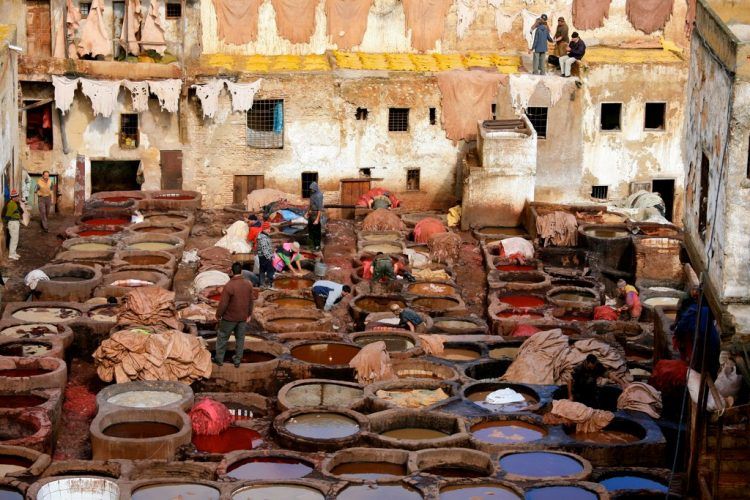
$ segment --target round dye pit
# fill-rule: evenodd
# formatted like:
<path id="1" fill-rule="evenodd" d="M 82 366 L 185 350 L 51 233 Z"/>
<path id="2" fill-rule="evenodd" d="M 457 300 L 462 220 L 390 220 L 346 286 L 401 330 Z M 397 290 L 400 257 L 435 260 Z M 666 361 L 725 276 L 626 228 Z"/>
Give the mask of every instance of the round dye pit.
<path id="1" fill-rule="evenodd" d="M 599 496 L 595 493 L 582 487 L 576 486 L 546 486 L 548 487 L 533 488 L 526 491 L 525 496 L 525 500 L 559 500 L 563 499 L 568 500 L 598 500 Z"/>
<path id="2" fill-rule="evenodd" d="M 256 480 L 289 480 L 301 478 L 309 474 L 314 470 L 312 465 L 306 462 L 292 458 L 278 457 L 257 457 L 245 459 L 234 463 L 228 467 L 226 476 L 232 478 L 245 481 Z"/>
<path id="3" fill-rule="evenodd" d="M 45 356 L 52 350 L 52 345 L 47 343 L 35 342 L 11 342 L 0 345 L 0 356 L 32 357 Z"/>
<path id="4" fill-rule="evenodd" d="M 352 436 L 358 433 L 360 429 L 359 424 L 353 419 L 344 415 L 333 413 L 304 413 L 291 418 L 285 422 L 284 426 L 289 433 L 305 438 L 326 440 L 331 439 L 338 439 Z"/>
<path id="5" fill-rule="evenodd" d="M 138 408 L 155 408 L 173 404 L 181 400 L 182 396 L 177 393 L 166 391 L 152 391 L 145 390 L 141 391 L 130 391 L 117 394 L 107 399 L 107 403 L 123 407 Z"/>
<path id="6" fill-rule="evenodd" d="M 38 425 L 35 425 L 33 422 L 17 418 L 13 415 L 0 415 L 0 441 L 8 441 L 20 439 L 34 435 L 39 429 Z"/>
<path id="7" fill-rule="evenodd" d="M 576 475 L 584 471 L 584 467 L 583 463 L 567 455 L 545 452 L 520 452 L 503 456 L 499 461 L 500 468 L 510 474 L 520 476 L 533 478 L 552 477 L 562 477 Z M 567 497 L 559 496 L 557 500 Z"/>
<path id="8" fill-rule="evenodd" d="M 676 307 L 679 303 L 680 299 L 676 297 L 652 297 L 644 300 L 644 304 L 653 307 L 661 306 L 672 307 Z"/>
<path id="9" fill-rule="evenodd" d="M 277 307 L 297 309 L 299 308 L 304 309 L 312 309 L 316 308 L 314 301 L 309 299 L 304 298 L 290 297 L 281 297 L 273 299 L 267 301 Z"/>
<path id="10" fill-rule="evenodd" d="M 97 477 L 75 477 L 50 481 L 40 487 L 35 498 L 42 500 L 64 498 L 67 500 L 118 500 L 120 497 L 120 489 L 116 482 L 110 480 Z"/>
<path id="11" fill-rule="evenodd" d="M 98 252 L 110 250 L 113 246 L 103 243 L 88 242 L 90 243 L 81 243 L 73 245 L 68 248 L 69 251 L 84 252 Z"/>
<path id="12" fill-rule="evenodd" d="M 157 500 L 174 499 L 219 500 L 220 496 L 220 491 L 212 487 L 204 485 L 192 483 L 181 483 L 177 484 L 166 484 L 152 485 L 139 488 L 132 492 L 131 500 Z"/>
<path id="13" fill-rule="evenodd" d="M 385 242 L 396 241 L 401 238 L 401 234 L 396 232 L 389 233 L 385 231 L 384 233 L 364 234 L 359 235 L 360 240 L 368 242 L 372 241 Z"/>
<path id="14" fill-rule="evenodd" d="M 439 500 L 445 500 L 518 500 L 522 498 L 511 489 L 495 484 L 488 484 L 484 485 L 464 485 L 448 486 L 440 490 Z"/>
<path id="15" fill-rule="evenodd" d="M 488 354 L 490 358 L 495 359 L 499 359 L 503 358 L 514 359 L 517 355 L 520 347 L 499 347 L 490 349 Z"/>
<path id="16" fill-rule="evenodd" d="M 28 339 L 46 335 L 55 335 L 59 334 L 57 325 L 38 323 L 27 324 L 12 326 L 4 329 L 0 331 L 0 337 L 6 338 L 8 337 Z"/>
<path id="17" fill-rule="evenodd" d="M 281 290 L 301 290 L 310 288 L 313 284 L 313 280 L 306 278 L 286 277 L 284 278 L 279 278 L 274 280 L 273 284 L 273 288 Z"/>
<path id="18" fill-rule="evenodd" d="M 423 283 L 418 282 L 408 285 L 406 292 L 413 294 L 427 296 L 441 296 L 450 295 L 456 293 L 456 289 L 453 286 L 443 283 L 423 282 Z"/>
<path id="19" fill-rule="evenodd" d="M 163 255 L 151 254 L 144 254 L 140 255 L 129 255 L 123 256 L 120 258 L 129 265 L 142 266 L 158 266 L 167 264 L 170 260 L 169 258 Z"/>
<path id="20" fill-rule="evenodd" d="M 123 422 L 110 425 L 102 431 L 104 435 L 115 438 L 134 439 L 148 439 L 162 437 L 177 433 L 180 430 L 175 426 L 161 422 Z"/>
<path id="21" fill-rule="evenodd" d="M 555 293 L 550 296 L 551 299 L 569 302 L 573 302 L 580 303 L 584 305 L 592 305 L 598 302 L 598 301 L 592 294 L 581 291 L 580 292 L 567 291 L 563 292 Z"/>
<path id="22" fill-rule="evenodd" d="M 460 305 L 460 301 L 456 299 L 445 297 L 431 297 L 427 298 L 421 297 L 413 300 L 412 305 L 416 308 L 432 311 L 436 311 L 440 312 L 455 308 Z"/>
<path id="23" fill-rule="evenodd" d="M 279 318 L 268 320 L 266 324 L 275 328 L 291 329 L 297 326 L 314 323 L 318 320 L 314 318 L 292 317 L 288 317 L 284 318 Z"/>
<path id="24" fill-rule="evenodd" d="M 535 266 L 525 265 L 505 264 L 501 264 L 496 266 L 497 270 L 505 272 L 529 272 L 534 271 L 537 269 Z"/>
<path id="25" fill-rule="evenodd" d="M 112 236 L 118 232 L 114 230 L 100 229 L 88 229 L 86 230 L 80 231 L 76 233 L 78 237 L 106 236 Z"/>
<path id="26" fill-rule="evenodd" d="M 507 413 L 523 411 L 527 411 L 530 406 L 536 405 L 539 401 L 538 397 L 532 393 L 531 389 L 516 385 L 504 384 L 486 384 L 480 383 L 466 389 L 464 395 L 475 404 L 489 411 Z M 511 388 L 523 396 L 524 402 L 511 403 L 499 405 L 492 404 L 485 402 L 486 397 L 493 392 L 505 388 Z"/>
<path id="27" fill-rule="evenodd" d="M 402 427 L 404 428 L 390 429 L 379 434 L 383 436 L 396 439 L 417 440 L 428 440 L 448 437 L 450 434 L 438 430 L 420 427 Z"/>
<path id="28" fill-rule="evenodd" d="M 345 344 L 335 343 L 315 343 L 313 344 L 305 344 L 297 346 L 291 349 L 291 355 L 295 358 L 309 363 L 326 365 L 330 366 L 339 365 L 347 365 L 360 351 L 360 347 Z"/>
<path id="29" fill-rule="evenodd" d="M 376 391 L 375 396 L 380 399 L 400 408 L 404 408 L 419 409 L 436 404 L 449 398 L 450 396 L 448 388 L 444 389 L 440 387 L 436 389 L 412 389 L 408 388 L 400 389 L 381 389 Z"/>
<path id="30" fill-rule="evenodd" d="M 232 496 L 232 500 L 268 500 L 283 499 L 306 500 L 324 500 L 325 496 L 320 491 L 306 486 L 293 484 L 277 484 L 273 485 L 263 485 L 249 486 L 236 491 Z"/>
<path id="31" fill-rule="evenodd" d="M 466 376 L 475 380 L 487 380 L 496 379 L 504 375 L 508 367 L 511 363 L 510 359 L 503 358 L 505 359 L 499 359 L 483 360 L 469 366 L 464 371 Z"/>
<path id="32" fill-rule="evenodd" d="M 413 348 L 415 343 L 408 337 L 404 336 L 381 334 L 376 334 L 374 335 L 365 335 L 359 336 L 354 339 L 354 343 L 363 347 L 372 343 L 380 341 L 385 342 L 386 350 L 390 352 L 403 352 Z"/>
<path id="33" fill-rule="evenodd" d="M 133 243 L 127 246 L 126 249 L 129 250 L 157 251 L 169 250 L 173 249 L 176 245 L 167 242 L 147 241 L 142 241 L 144 242 Z"/>
<path id="34" fill-rule="evenodd" d="M 317 382 L 303 383 L 291 386 L 294 382 L 286 387 L 291 387 L 283 394 L 284 404 L 287 408 L 293 407 L 314 406 L 348 406 L 353 402 L 362 398 L 364 393 L 363 389 L 355 386 L 340 384 L 334 382 L 326 383 Z"/>
<path id="35" fill-rule="evenodd" d="M 47 402 L 47 399 L 33 394 L 2 394 L 0 397 L 0 408 L 7 409 L 33 407 L 41 405 Z M 2 457 L 0 457 L 0 463 L 2 463 Z"/>
<path id="36" fill-rule="evenodd" d="M 435 328 L 444 331 L 452 331 L 471 330 L 481 328 L 478 324 L 474 322 L 463 320 L 453 319 L 443 320 L 439 319 L 435 319 L 434 324 Z"/>
<path id="37" fill-rule="evenodd" d="M 4 369 L 0 370 L 0 377 L 24 378 L 36 376 L 46 374 L 51 372 L 52 370 L 41 368 L 17 368 L 13 369 Z"/>
<path id="38" fill-rule="evenodd" d="M 390 305 L 395 303 L 402 308 L 406 308 L 406 303 L 402 300 L 385 297 L 366 296 L 361 298 L 355 299 L 352 303 L 358 308 L 368 313 L 373 313 L 390 312 Z"/>
<path id="39" fill-rule="evenodd" d="M 363 252 L 378 254 L 376 253 L 393 254 L 402 252 L 402 248 L 400 245 L 385 243 L 377 243 L 375 244 L 368 244 L 361 247 Z"/>
<path id="40" fill-rule="evenodd" d="M 0 478 L 5 476 L 7 474 L 22 471 L 28 469 L 33 464 L 32 460 L 23 457 L 10 455 L 0 455 Z M 22 497 L 4 496 L 5 492 L 0 488 L 0 500 L 4 500 L 7 498 L 24 498 Z"/>
<path id="41" fill-rule="evenodd" d="M 137 197 L 125 196 L 112 196 L 110 197 L 105 197 L 101 199 L 104 201 L 110 203 L 121 203 L 126 202 L 130 200 L 136 200 L 141 199 Z"/>
<path id="42" fill-rule="evenodd" d="M 144 221 L 154 224 L 162 224 L 183 223 L 187 223 L 189 219 L 187 216 L 176 214 L 154 214 L 152 215 L 147 215 L 144 217 Z"/>
<path id="43" fill-rule="evenodd" d="M 101 322 L 116 322 L 119 310 L 119 306 L 100 306 L 89 311 L 88 315 L 91 320 Z"/>
<path id="44" fill-rule="evenodd" d="M 137 233 L 153 233 L 168 234 L 177 233 L 183 231 L 183 229 L 167 225 L 150 225 L 146 226 L 143 226 L 131 229 Z"/>
<path id="45" fill-rule="evenodd" d="M 610 422 L 607 427 L 597 432 L 585 433 L 581 432 L 577 432 L 575 426 L 564 426 L 565 432 L 572 438 L 578 441 L 591 444 L 606 445 L 619 445 L 637 442 L 645 437 L 646 431 L 638 424 L 632 421 L 617 417 Z"/>
<path id="46" fill-rule="evenodd" d="M 547 435 L 547 431 L 543 427 L 518 420 L 508 420 L 506 421 L 492 421 L 479 423 L 471 427 L 470 431 L 474 438 L 482 442 L 492 444 L 516 444 L 532 442 L 541 439 Z"/>
<path id="47" fill-rule="evenodd" d="M 657 491 L 667 493 L 669 489 L 667 485 L 650 478 L 640 476 L 623 474 L 609 477 L 598 482 L 609 491 L 622 490 L 628 490 L 632 491 L 639 490 L 644 490 Z"/>
<path id="48" fill-rule="evenodd" d="M 201 435 L 193 434 L 192 438 L 192 442 L 198 451 L 208 453 L 219 453 L 223 454 L 239 450 L 251 450 L 259 447 L 264 441 L 261 435 L 256 431 L 248 428 L 232 426 L 217 435 Z"/>
<path id="49" fill-rule="evenodd" d="M 509 295 L 500 297 L 497 299 L 501 302 L 517 308 L 535 308 L 543 306 L 547 303 L 545 300 L 539 297 L 531 295 Z"/>
<path id="50" fill-rule="evenodd" d="M 449 464 L 445 465 L 437 466 L 421 469 L 420 472 L 442 477 L 445 478 L 473 478 L 486 477 L 490 475 L 488 471 L 461 465 L 459 464 Z"/>
<path id="51" fill-rule="evenodd" d="M 350 479 L 375 480 L 406 476 L 408 472 L 406 465 L 402 464 L 387 462 L 348 462 L 342 463 L 334 467 L 330 472 L 334 475 L 343 477 L 345 479 Z"/>
<path id="52" fill-rule="evenodd" d="M 99 218 L 82 218 L 81 222 L 86 225 L 91 226 L 125 226 L 130 224 L 131 220 L 127 218 L 121 218 L 117 217 L 107 218 L 97 217 Z"/>
<path id="53" fill-rule="evenodd" d="M 30 307 L 15 311 L 12 315 L 12 318 L 28 322 L 49 323 L 57 323 L 69 320 L 81 316 L 80 311 L 71 308 L 61 307 Z"/>
<path id="54" fill-rule="evenodd" d="M 266 362 L 276 359 L 274 355 L 269 353 L 244 349 L 242 358 L 241 359 L 241 363 L 246 364 L 250 364 Z M 234 360 L 235 350 L 227 350 L 225 353 L 224 361 Z M 212 350 L 212 354 L 215 354 L 215 350 Z"/>
<path id="55" fill-rule="evenodd" d="M 443 353 L 435 357 L 443 359 L 460 362 L 472 361 L 481 357 L 481 353 L 477 350 L 466 347 L 445 347 Z"/>
<path id="56" fill-rule="evenodd" d="M 336 498 L 339 500 L 382 500 L 386 498 L 389 500 L 420 500 L 424 497 L 416 491 L 400 485 L 369 485 L 358 485 L 350 486 L 341 491 Z"/>
<path id="57" fill-rule="evenodd" d="M 526 321 L 530 320 L 543 319 L 544 317 L 543 315 L 531 313 L 507 311 L 497 312 L 496 315 L 499 318 L 513 318 L 522 319 Z"/>

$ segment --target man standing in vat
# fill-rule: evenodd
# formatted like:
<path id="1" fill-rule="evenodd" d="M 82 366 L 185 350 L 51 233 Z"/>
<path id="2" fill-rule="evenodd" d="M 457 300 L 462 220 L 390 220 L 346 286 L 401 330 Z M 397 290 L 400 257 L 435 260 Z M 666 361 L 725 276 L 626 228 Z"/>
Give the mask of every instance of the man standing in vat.
<path id="1" fill-rule="evenodd" d="M 234 332 L 235 344 L 233 362 L 235 368 L 239 368 L 243 356 L 245 335 L 248 329 L 248 324 L 251 319 L 253 308 L 253 285 L 243 277 L 241 264 L 235 261 L 232 265 L 232 277 L 223 289 L 216 313 L 216 318 L 219 323 L 218 327 L 215 357 L 213 361 L 217 366 L 222 366 L 229 338 Z"/>

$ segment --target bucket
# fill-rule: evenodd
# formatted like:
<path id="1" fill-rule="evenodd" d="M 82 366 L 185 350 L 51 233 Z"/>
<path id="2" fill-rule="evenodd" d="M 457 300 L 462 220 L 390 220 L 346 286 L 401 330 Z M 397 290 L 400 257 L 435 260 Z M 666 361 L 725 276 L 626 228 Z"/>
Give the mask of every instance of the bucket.
<path id="1" fill-rule="evenodd" d="M 327 265 L 320 260 L 316 260 L 314 268 L 314 272 L 315 276 L 320 277 L 325 277 L 325 276 L 327 272 Z"/>

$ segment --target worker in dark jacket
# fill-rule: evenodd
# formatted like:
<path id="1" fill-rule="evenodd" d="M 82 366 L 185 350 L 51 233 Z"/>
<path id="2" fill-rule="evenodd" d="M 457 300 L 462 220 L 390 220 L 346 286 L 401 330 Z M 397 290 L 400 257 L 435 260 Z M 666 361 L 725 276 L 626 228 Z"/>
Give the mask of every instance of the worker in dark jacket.
<path id="1" fill-rule="evenodd" d="M 573 32 L 570 43 L 568 44 L 567 55 L 560 57 L 559 62 L 562 77 L 570 77 L 573 64 L 577 61 L 581 61 L 585 54 L 586 50 L 586 45 L 583 40 L 581 40 L 577 32 Z"/>
<path id="2" fill-rule="evenodd" d="M 606 375 L 606 369 L 599 361 L 595 355 L 589 354 L 584 361 L 573 370 L 572 376 L 568 383 L 568 392 L 569 398 L 573 401 L 581 403 L 592 408 L 599 408 L 600 404 L 599 397 L 599 389 L 597 383 L 597 379 Z"/>
<path id="3" fill-rule="evenodd" d="M 306 215 L 308 222 L 308 233 L 311 245 L 315 251 L 320 250 L 322 237 L 322 215 L 324 207 L 324 197 L 316 181 L 310 184 L 310 193 L 309 206 Z"/>
<path id="4" fill-rule="evenodd" d="M 553 42 L 547 23 L 547 17 L 544 13 L 535 24 L 536 28 L 532 28 L 533 34 L 533 39 L 531 51 L 533 51 L 533 73 L 536 74 L 542 75 L 546 74 L 546 56 L 548 49 L 548 42 Z"/>
<path id="5" fill-rule="evenodd" d="M 235 262 L 232 266 L 232 278 L 226 284 L 223 289 L 216 313 L 216 318 L 219 322 L 217 336 L 215 357 L 212 362 L 222 367 L 229 337 L 234 333 L 235 339 L 235 345 L 233 361 L 235 368 L 239 367 L 243 356 L 244 346 L 244 341 L 253 309 L 253 285 L 243 277 L 241 263 Z"/>

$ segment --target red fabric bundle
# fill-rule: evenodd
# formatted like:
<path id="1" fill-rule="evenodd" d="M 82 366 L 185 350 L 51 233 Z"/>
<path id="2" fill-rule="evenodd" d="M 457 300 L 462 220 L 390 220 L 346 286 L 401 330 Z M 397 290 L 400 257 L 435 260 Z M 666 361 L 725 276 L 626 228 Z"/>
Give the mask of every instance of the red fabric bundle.
<path id="1" fill-rule="evenodd" d="M 511 336 L 516 337 L 530 337 L 537 333 L 541 331 L 541 330 L 531 325 L 523 324 L 519 324 L 512 332 Z"/>
<path id="2" fill-rule="evenodd" d="M 232 422 L 232 417 L 226 406 L 219 402 L 209 398 L 205 398 L 192 407 L 189 413 L 191 421 L 193 433 L 200 435 L 217 435 L 229 428 Z"/>
<path id="3" fill-rule="evenodd" d="M 372 262 L 372 259 L 362 259 L 361 262 L 362 262 L 363 270 L 363 276 L 362 274 L 363 279 L 368 280 L 372 278 L 372 270 L 371 266 Z"/>
<path id="4" fill-rule="evenodd" d="M 391 202 L 391 208 L 397 208 L 400 204 L 400 200 L 394 195 L 389 191 L 383 188 L 374 188 L 359 197 L 356 205 L 362 207 L 368 207 L 371 200 L 378 196 L 388 193 L 388 197 Z"/>
<path id="5" fill-rule="evenodd" d="M 441 221 L 435 218 L 428 217 L 420 221 L 415 225 L 414 234 L 414 240 L 418 243 L 426 243 L 430 237 L 436 234 L 448 232 L 446 228 Z"/>
<path id="6" fill-rule="evenodd" d="M 601 320 L 614 321 L 618 320 L 619 315 L 612 307 L 604 305 L 605 306 L 597 306 L 594 310 L 594 320 Z"/>
<path id="7" fill-rule="evenodd" d="M 688 366 L 683 360 L 668 360 L 664 359 L 657 362 L 652 371 L 652 374 L 649 380 L 649 385 L 662 392 L 670 392 L 676 389 L 680 389 L 686 385 Z"/>

